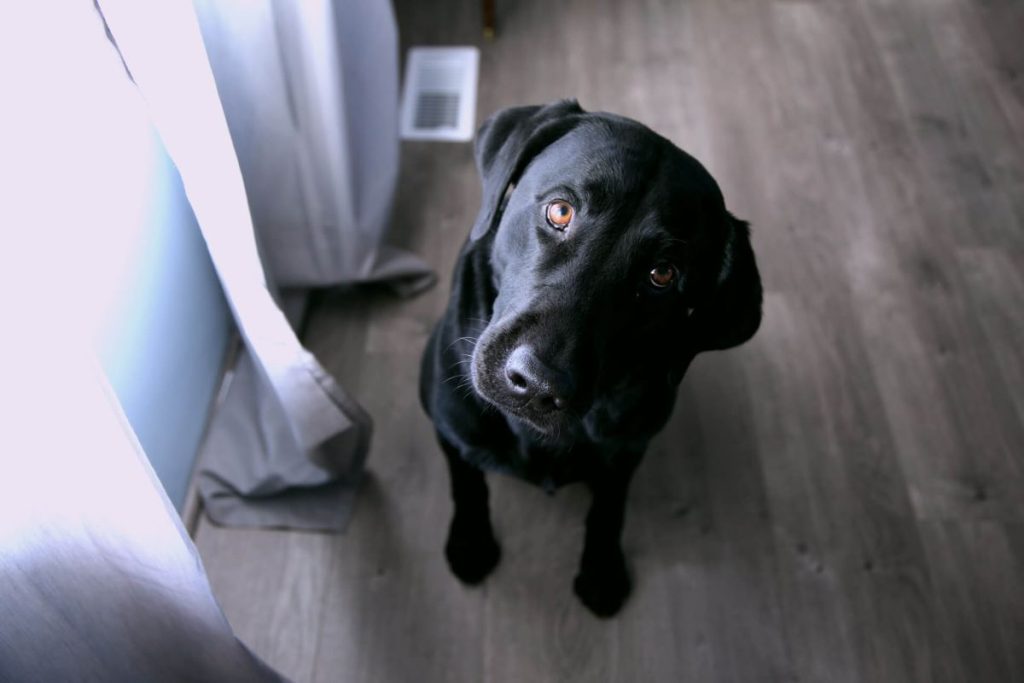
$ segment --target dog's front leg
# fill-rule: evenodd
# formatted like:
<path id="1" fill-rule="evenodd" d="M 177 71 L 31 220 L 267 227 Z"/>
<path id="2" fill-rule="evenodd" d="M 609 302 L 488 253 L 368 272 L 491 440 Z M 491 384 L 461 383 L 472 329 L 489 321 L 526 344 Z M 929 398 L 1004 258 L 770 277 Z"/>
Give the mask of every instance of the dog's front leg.
<path id="1" fill-rule="evenodd" d="M 457 448 L 439 436 L 439 440 L 448 462 L 454 511 L 445 548 L 445 554 L 452 572 L 463 582 L 471 585 L 479 583 L 495 568 L 500 558 L 500 548 L 494 537 L 489 515 L 487 484 L 483 472 L 463 459 Z"/>
<path id="2" fill-rule="evenodd" d="M 587 516 L 584 547 L 579 570 L 574 583 L 574 591 L 584 605 L 598 616 L 607 617 L 617 613 L 630 593 L 631 584 L 620 542 L 624 519 L 626 495 L 637 460 L 631 458 L 628 465 L 604 472 L 590 482 L 593 495 L 593 500 Z"/>

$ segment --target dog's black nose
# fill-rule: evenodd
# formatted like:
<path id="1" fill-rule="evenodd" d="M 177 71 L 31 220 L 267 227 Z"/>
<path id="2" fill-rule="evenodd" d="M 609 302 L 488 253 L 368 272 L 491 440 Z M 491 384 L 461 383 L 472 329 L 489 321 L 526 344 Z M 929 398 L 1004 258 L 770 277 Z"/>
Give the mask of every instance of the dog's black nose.
<path id="1" fill-rule="evenodd" d="M 572 392 L 572 378 L 567 374 L 552 368 L 539 359 L 529 346 L 518 346 L 508 357 L 505 367 L 505 374 L 509 388 L 512 393 L 525 399 L 537 409 L 548 412 L 564 409 Z"/>

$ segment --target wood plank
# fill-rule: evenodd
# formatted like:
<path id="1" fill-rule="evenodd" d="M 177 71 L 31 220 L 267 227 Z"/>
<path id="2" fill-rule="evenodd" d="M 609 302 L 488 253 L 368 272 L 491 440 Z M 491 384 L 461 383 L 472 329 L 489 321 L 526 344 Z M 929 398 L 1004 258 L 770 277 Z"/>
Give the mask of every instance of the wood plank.
<path id="1" fill-rule="evenodd" d="M 1001 399 L 998 404 L 1001 423 L 1009 430 L 1024 424 L 1024 365 L 1024 307 L 1010 303 L 1024 301 L 1024 281 L 1022 263 L 1003 251 L 994 249 L 957 249 L 956 258 L 966 284 L 967 294 L 986 339 L 986 353 L 994 359 L 996 372 L 989 376 L 993 390 Z M 1024 465 L 1019 458 L 1011 458 L 1011 462 L 1019 467 Z M 1016 417 L 1005 410 L 1012 405 L 1016 412 Z"/>
<path id="2" fill-rule="evenodd" d="M 503 477 L 491 477 L 492 513 L 496 534 L 503 549 L 502 565 L 487 581 L 483 638 L 485 651 L 485 681 L 584 681 L 607 677 L 614 679 L 622 675 L 617 650 L 618 620 L 596 620 L 576 599 L 571 589 L 582 545 L 582 532 L 589 496 L 584 487 L 576 485 L 549 497 L 540 489 Z"/>
<path id="3" fill-rule="evenodd" d="M 943 635 L 932 629 L 929 578 L 900 461 L 896 456 L 888 415 L 882 410 L 879 389 L 868 372 L 868 357 L 850 286 L 870 237 L 863 234 L 872 221 L 853 156 L 849 124 L 835 99 L 834 84 L 843 74 L 844 57 L 837 21 L 827 6 L 808 3 L 777 3 L 772 14 L 774 34 L 765 33 L 779 45 L 784 68 L 770 72 L 775 91 L 799 94 L 780 104 L 782 118 L 773 138 L 791 176 L 801 181 L 773 183 L 772 196 L 781 203 L 788 201 L 787 189 L 813 187 L 818 193 L 786 207 L 789 219 L 804 224 L 793 247 L 803 262 L 793 262 L 800 285 L 768 297 L 765 328 L 753 344 L 768 362 L 751 360 L 756 385 L 780 393 L 757 403 L 764 466 L 768 474 L 770 507 L 780 540 L 777 549 L 786 598 L 790 643 L 814 641 L 819 647 L 802 647 L 794 654 L 801 678 L 850 676 L 852 680 L 934 680 L 933 659 L 941 650 Z M 815 131 L 819 144 L 809 146 L 805 131 Z M 775 442 L 781 453 L 766 447 Z"/>
<path id="4" fill-rule="evenodd" d="M 316 651 L 323 612 L 323 597 L 330 572 L 332 536 L 314 533 L 220 528 L 203 519 L 197 532 L 195 541 L 215 595 L 237 636 L 266 662 L 294 681 L 311 681 L 317 655 Z"/>
<path id="5" fill-rule="evenodd" d="M 1019 187 L 1024 181 L 1024 130 L 1016 125 L 1002 105 L 1002 94 L 1006 86 L 986 58 L 984 41 L 979 39 L 974 9 L 979 3 L 962 0 L 942 0 L 938 3 L 915 0 L 921 13 L 925 16 L 931 45 L 952 96 L 948 98 L 959 108 L 965 127 L 965 132 L 974 147 L 985 154 L 984 163 L 991 171 L 994 186 L 1001 189 Z M 1024 21 L 1020 21 L 1019 28 L 1024 31 Z"/>
<path id="6" fill-rule="evenodd" d="M 990 495 L 991 481 L 1001 478 L 1012 489 L 1019 480 L 1013 454 L 1021 442 L 1013 425 L 997 418 L 1000 399 L 989 382 L 995 370 L 990 356 L 978 352 L 987 345 L 980 337 L 974 310 L 965 297 L 965 282 L 951 254 L 957 248 L 960 236 L 971 228 L 957 224 L 967 215 L 944 200 L 946 190 L 928 170 L 931 158 L 916 130 L 914 111 L 907 110 L 907 125 L 886 128 L 889 137 L 900 141 L 897 154 L 884 147 L 870 149 L 869 141 L 878 137 L 878 110 L 886 105 L 877 84 L 898 59 L 886 59 L 884 42 L 879 50 L 884 67 L 877 65 L 867 52 L 851 62 L 849 79 L 834 78 L 832 101 L 840 104 L 855 142 L 854 153 L 863 168 L 864 205 L 872 210 L 865 247 L 857 254 L 863 272 L 853 278 L 860 313 L 871 342 L 886 350 L 870 357 L 880 370 L 876 373 L 893 416 L 891 421 L 902 443 L 901 456 L 920 515 L 1020 518 L 1020 505 L 1004 495 Z M 871 41 L 875 8 L 868 8 L 862 21 L 845 12 L 837 38 Z M 1005 242 L 998 235 L 1016 235 L 1015 220 L 1006 210 L 987 213 L 986 222 L 999 226 L 990 232 L 991 242 Z M 886 181 L 893 175 L 916 189 L 912 194 Z M 842 75 L 846 61 L 832 63 L 830 71 Z M 936 78 L 927 72 L 906 81 Z M 910 18 L 886 13 L 886 21 Z M 981 209 L 984 203 L 959 203 Z M 884 31 L 899 33 L 889 24 Z M 966 190 L 959 197 L 972 197 Z"/>
<path id="7" fill-rule="evenodd" d="M 950 522 L 928 521 L 921 525 L 935 581 L 935 595 L 940 608 L 937 616 L 945 623 L 954 636 L 950 642 L 954 657 L 967 665 L 962 680 L 993 681 L 1024 681 L 1024 597 L 1019 580 L 1023 570 L 1018 548 L 1013 548 L 1012 533 L 1020 540 L 1020 525 L 1013 525 L 1013 531 L 999 522 Z"/>
<path id="8" fill-rule="evenodd" d="M 760 460 L 770 454 L 762 450 L 756 427 L 756 379 L 745 372 L 742 356 L 755 357 L 759 354 L 752 346 L 740 351 L 708 355 L 698 359 L 684 381 L 683 398 L 678 412 L 697 416 L 699 445 L 692 453 L 669 452 L 670 457 L 696 459 L 704 476 L 696 484 L 701 488 L 693 511 L 695 535 L 675 542 L 672 536 L 660 535 L 650 551 L 651 559 L 672 560 L 673 629 L 699 652 L 706 650 L 711 663 L 711 680 L 742 681 L 761 679 L 788 681 L 796 674 L 786 636 L 786 621 L 778 579 L 778 549 L 770 509 L 769 493 Z M 684 680 L 704 680 L 702 666 L 690 670 L 689 656 L 681 656 L 676 661 L 686 674 Z M 690 428 L 692 418 L 672 422 L 664 436 L 673 444 L 678 430 Z M 663 525 L 651 524 L 653 532 Z M 693 485 L 676 480 L 675 485 Z"/>
<path id="9" fill-rule="evenodd" d="M 462 587 L 450 574 L 440 551 L 443 542 L 444 510 L 426 511 L 413 508 L 418 498 L 394 493 L 382 477 L 372 477 L 361 499 L 359 516 L 343 539 L 333 547 L 333 569 L 324 600 L 325 618 L 316 639 L 318 644 L 314 675 L 308 681 L 395 681 L 408 680 L 474 682 L 482 680 L 481 611 L 484 603 L 480 592 Z"/>
<path id="10" fill-rule="evenodd" d="M 988 69 L 987 77 L 995 89 L 1003 111 L 1020 136 L 1024 134 L 1024 56 L 1020 48 L 1019 37 L 1024 30 L 1024 6 L 1014 0 L 991 0 L 984 2 L 966 0 L 960 4 L 958 19 L 967 25 L 971 42 L 980 59 Z"/>

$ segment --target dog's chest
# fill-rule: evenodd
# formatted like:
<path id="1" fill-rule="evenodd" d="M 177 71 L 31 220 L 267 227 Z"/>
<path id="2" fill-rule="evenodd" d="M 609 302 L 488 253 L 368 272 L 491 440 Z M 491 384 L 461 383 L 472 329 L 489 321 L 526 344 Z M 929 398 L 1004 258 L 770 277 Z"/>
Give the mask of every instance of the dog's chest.
<path id="1" fill-rule="evenodd" d="M 515 474 L 543 488 L 550 493 L 565 485 L 585 480 L 591 475 L 594 469 L 595 459 L 599 457 L 592 445 L 585 442 L 554 446 L 529 439 L 520 439 L 514 457 L 513 469 Z"/>

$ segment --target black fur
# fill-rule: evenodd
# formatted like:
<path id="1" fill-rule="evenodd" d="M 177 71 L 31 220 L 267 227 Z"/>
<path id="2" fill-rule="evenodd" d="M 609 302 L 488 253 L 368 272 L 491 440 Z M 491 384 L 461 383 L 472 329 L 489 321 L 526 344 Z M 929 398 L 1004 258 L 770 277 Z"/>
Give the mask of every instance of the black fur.
<path id="1" fill-rule="evenodd" d="M 591 486 L 593 497 L 575 591 L 586 606 L 601 617 L 616 614 L 631 590 L 620 541 L 628 483 L 649 442 L 670 416 L 678 384 L 696 353 L 738 345 L 755 334 L 761 319 L 761 286 L 746 224 L 729 215 L 716 182 L 697 161 L 638 122 L 610 114 L 584 112 L 573 100 L 548 105 L 507 109 L 496 114 L 479 130 L 475 150 L 483 187 L 483 206 L 455 267 L 450 303 L 431 337 L 423 357 L 420 394 L 449 465 L 455 509 L 445 551 L 453 573 L 467 583 L 481 582 L 500 560 L 500 550 L 491 528 L 484 470 L 496 470 L 524 478 L 550 490 L 581 479 Z M 568 201 L 576 211 L 568 229 L 558 230 L 548 222 L 544 209 L 553 198 Z M 662 289 L 651 283 L 650 272 L 658 263 L 675 268 L 676 280 Z"/>

